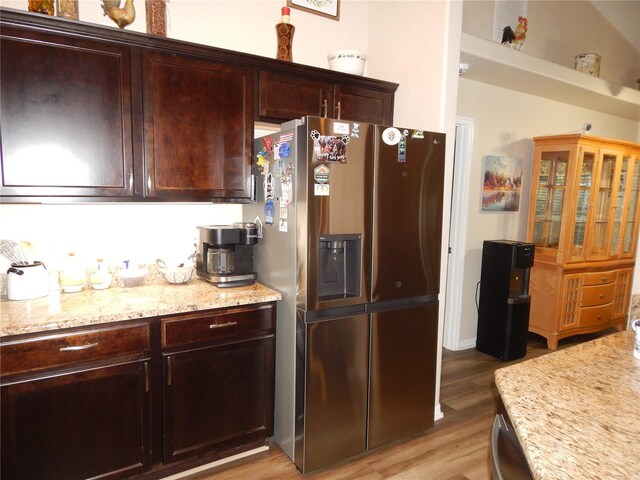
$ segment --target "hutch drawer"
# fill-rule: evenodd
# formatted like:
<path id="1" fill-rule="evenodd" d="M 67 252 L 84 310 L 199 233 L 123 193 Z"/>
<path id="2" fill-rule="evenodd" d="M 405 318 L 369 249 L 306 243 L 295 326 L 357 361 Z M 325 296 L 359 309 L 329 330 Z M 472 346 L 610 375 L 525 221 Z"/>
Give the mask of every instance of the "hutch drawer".
<path id="1" fill-rule="evenodd" d="M 584 286 L 582 290 L 582 301 L 581 306 L 585 307 L 602 305 L 613 302 L 615 287 L 614 283 L 603 285 L 592 285 Z"/>
<path id="2" fill-rule="evenodd" d="M 612 283 L 614 283 L 616 279 L 616 270 L 612 271 L 594 272 L 589 272 L 584 274 L 584 285 L 602 285 Z"/>

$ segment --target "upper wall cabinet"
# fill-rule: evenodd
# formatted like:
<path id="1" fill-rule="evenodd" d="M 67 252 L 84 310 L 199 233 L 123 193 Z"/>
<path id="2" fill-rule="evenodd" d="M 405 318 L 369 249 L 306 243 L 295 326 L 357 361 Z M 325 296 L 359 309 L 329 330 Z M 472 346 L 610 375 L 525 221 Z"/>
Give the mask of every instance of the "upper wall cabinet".
<path id="1" fill-rule="evenodd" d="M 2 161 L 2 195 L 77 196 L 126 197 L 134 194 L 133 176 L 134 168 L 133 157 L 130 52 L 127 47 L 92 40 L 61 36 L 3 26 L 0 35 L 0 70 Z"/>
<path id="2" fill-rule="evenodd" d="M 324 78 L 320 76 L 309 77 L 269 71 L 259 71 L 258 116 L 259 120 L 282 122 L 308 115 L 329 117 L 378 124 L 393 124 L 393 100 L 397 84 L 349 76 L 342 77 L 338 83 L 331 72 L 327 72 Z M 353 82 L 347 83 L 347 77 Z"/>
<path id="3" fill-rule="evenodd" d="M 253 125 L 252 112 L 253 70 L 232 64 L 216 63 L 202 59 L 156 52 L 143 52 L 143 108 L 146 168 L 145 192 L 148 197 L 205 199 L 209 198 L 234 199 L 250 198 L 250 166 Z"/>
<path id="4" fill-rule="evenodd" d="M 41 15 L 1 9 L 0 22 L 0 66 L 1 162 L 0 197 L 4 202 L 80 201 L 191 201 L 248 202 L 251 198 L 251 170 L 254 121 L 280 123 L 307 115 L 327 116 L 355 121 L 391 124 L 393 119 L 393 97 L 398 84 L 175 40 Z"/>

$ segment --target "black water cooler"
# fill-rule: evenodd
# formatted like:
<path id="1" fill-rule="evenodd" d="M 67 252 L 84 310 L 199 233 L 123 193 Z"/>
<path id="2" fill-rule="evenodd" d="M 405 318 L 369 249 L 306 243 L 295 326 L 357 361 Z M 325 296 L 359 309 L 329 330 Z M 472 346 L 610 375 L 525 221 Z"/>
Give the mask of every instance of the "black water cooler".
<path id="1" fill-rule="evenodd" d="M 530 269 L 533 264 L 535 246 L 530 243 L 506 240 L 483 241 L 482 263 L 476 348 L 480 351 L 491 355 L 503 361 L 518 359 L 526 356 L 530 305 L 529 284 Z"/>

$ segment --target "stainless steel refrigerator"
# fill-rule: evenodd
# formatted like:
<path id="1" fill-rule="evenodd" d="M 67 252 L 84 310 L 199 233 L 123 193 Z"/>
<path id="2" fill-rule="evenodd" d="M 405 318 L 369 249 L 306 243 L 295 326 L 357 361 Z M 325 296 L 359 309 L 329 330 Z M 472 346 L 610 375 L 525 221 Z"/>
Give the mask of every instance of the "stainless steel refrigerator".
<path id="1" fill-rule="evenodd" d="M 257 221 L 263 234 L 253 252 L 258 281 L 280 292 L 283 298 L 278 304 L 276 346 L 275 440 L 303 472 L 309 472 L 430 428 L 434 420 L 437 326 L 442 222 L 445 134 L 314 117 L 308 117 L 281 125 L 283 130 L 254 141 L 256 202 L 242 207 L 244 221 Z"/>

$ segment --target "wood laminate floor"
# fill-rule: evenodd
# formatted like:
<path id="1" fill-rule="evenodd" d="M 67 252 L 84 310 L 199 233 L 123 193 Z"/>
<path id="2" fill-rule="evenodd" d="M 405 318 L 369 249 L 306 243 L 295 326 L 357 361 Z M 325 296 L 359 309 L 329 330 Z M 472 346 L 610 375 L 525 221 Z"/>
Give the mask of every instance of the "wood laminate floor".
<path id="1" fill-rule="evenodd" d="M 344 463 L 302 476 L 295 466 L 276 444 L 272 444 L 270 450 L 209 471 L 188 477 L 189 480 L 433 480 L 487 480 L 491 478 L 489 452 L 490 431 L 497 408 L 498 393 L 493 380 L 494 371 L 498 368 L 542 355 L 550 352 L 540 338 L 531 333 L 526 358 L 510 362 L 502 362 L 495 358 L 472 349 L 459 351 L 444 350 L 441 381 L 441 407 L 445 418 L 436 422 L 434 428 L 424 433 Z M 560 349 L 597 337 L 599 334 L 577 336 L 560 341 Z"/>

